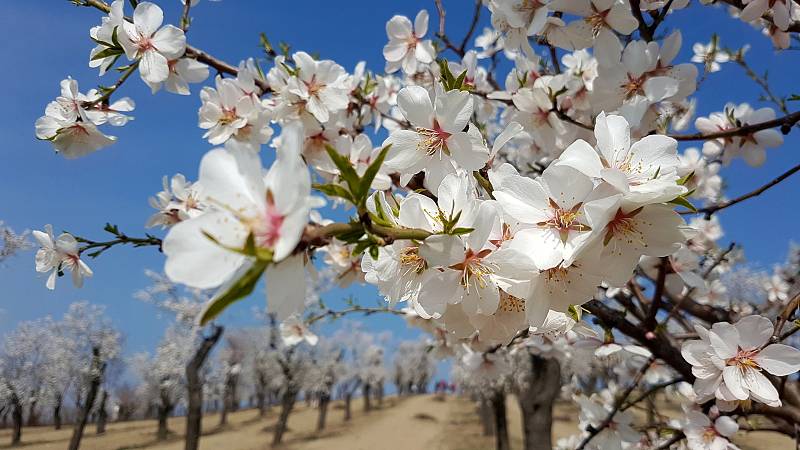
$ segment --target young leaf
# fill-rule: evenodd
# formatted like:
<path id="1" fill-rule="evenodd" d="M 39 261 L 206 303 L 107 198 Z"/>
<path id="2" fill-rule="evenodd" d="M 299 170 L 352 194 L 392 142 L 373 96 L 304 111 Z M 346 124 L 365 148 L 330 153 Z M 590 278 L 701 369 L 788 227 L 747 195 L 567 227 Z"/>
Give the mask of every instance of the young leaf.
<path id="1" fill-rule="evenodd" d="M 683 206 L 693 212 L 697 212 L 697 211 L 696 207 L 683 196 L 679 196 L 667 203 Z"/>
<path id="2" fill-rule="evenodd" d="M 256 260 L 250 268 L 237 280 L 221 292 L 214 296 L 205 307 L 200 316 L 200 324 L 204 325 L 224 311 L 228 306 L 252 293 L 254 287 L 267 267 L 269 263 L 265 261 Z"/>
<path id="3" fill-rule="evenodd" d="M 351 193 L 353 194 L 354 199 L 358 200 L 359 187 L 360 185 L 359 177 L 349 160 L 349 159 L 339 153 L 336 149 L 329 145 L 325 145 L 326 151 L 331 159 L 340 171 L 340 176 L 347 184 Z"/>
<path id="4" fill-rule="evenodd" d="M 373 181 L 381 167 L 391 145 L 391 143 L 381 150 L 373 162 L 369 165 L 361 179 L 359 192 L 354 194 L 365 202 L 369 191 Z"/>

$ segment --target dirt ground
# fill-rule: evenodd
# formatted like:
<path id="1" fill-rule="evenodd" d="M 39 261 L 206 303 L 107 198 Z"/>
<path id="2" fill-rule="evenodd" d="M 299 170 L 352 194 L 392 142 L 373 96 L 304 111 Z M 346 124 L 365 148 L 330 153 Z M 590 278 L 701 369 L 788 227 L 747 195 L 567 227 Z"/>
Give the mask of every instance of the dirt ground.
<path id="1" fill-rule="evenodd" d="M 316 410 L 299 403 L 289 422 L 289 429 L 282 450 L 412 450 L 419 449 L 442 450 L 478 450 L 493 448 L 493 437 L 482 436 L 481 429 L 473 404 L 464 398 L 448 397 L 443 400 L 430 396 L 417 396 L 399 399 L 392 397 L 386 399 L 382 408 L 364 414 L 360 400 L 353 402 L 353 421 L 344 424 L 342 404 L 334 401 L 328 415 L 328 428 L 322 433 L 315 433 Z M 273 409 L 265 418 L 260 418 L 255 410 L 240 411 L 229 415 L 229 425 L 218 428 L 219 415 L 209 415 L 204 420 L 204 436 L 201 441 L 201 450 L 265 450 L 270 448 L 271 431 L 277 416 L 277 409 Z M 183 448 L 184 418 L 171 418 L 169 424 L 172 434 L 169 440 L 158 442 L 155 437 L 156 423 L 151 420 L 109 424 L 106 435 L 96 436 L 92 425 L 88 426 L 81 448 L 87 450 L 109 450 L 144 449 L 179 450 Z M 27 450 L 66 449 L 71 430 L 54 431 L 50 426 L 23 429 L 23 448 Z M 747 438 L 736 440 L 743 450 L 786 450 L 794 448 L 792 441 L 771 433 L 760 433 L 755 437 L 752 432 Z M 578 410 L 572 405 L 558 405 L 554 422 L 554 439 L 575 433 Z M 520 449 L 522 445 L 520 410 L 513 399 L 508 400 L 508 415 L 512 449 Z M 0 444 L 10 441 L 10 430 L 0 430 Z"/>

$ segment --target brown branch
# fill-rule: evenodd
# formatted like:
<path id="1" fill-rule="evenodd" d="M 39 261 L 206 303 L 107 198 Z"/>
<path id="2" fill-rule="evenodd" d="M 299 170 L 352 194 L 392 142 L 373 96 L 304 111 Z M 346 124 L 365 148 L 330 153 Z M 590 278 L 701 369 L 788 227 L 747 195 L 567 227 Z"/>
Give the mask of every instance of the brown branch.
<path id="1" fill-rule="evenodd" d="M 575 450 L 583 450 L 591 441 L 595 437 L 612 423 L 614 417 L 631 394 L 641 381 L 643 377 L 653 362 L 655 358 L 650 358 L 637 373 L 633 381 L 615 402 L 611 410 L 603 421 L 597 427 L 589 426 L 588 428 L 589 435 L 585 437 L 581 443 L 577 446 Z"/>
<path id="2" fill-rule="evenodd" d="M 647 318 L 643 326 L 649 330 L 654 330 L 656 325 L 656 317 L 661 305 L 665 289 L 666 282 L 667 268 L 670 263 L 667 257 L 662 257 L 660 261 L 654 292 L 650 305 Z"/>
<path id="3" fill-rule="evenodd" d="M 764 192 L 785 180 L 800 170 L 800 164 L 798 164 L 766 184 L 753 191 L 747 193 L 733 199 L 713 205 L 707 207 L 701 208 L 696 211 L 680 211 L 680 214 L 693 214 L 704 213 L 708 219 L 709 217 L 718 211 L 729 207 L 754 197 L 758 196 Z"/>
<path id="4" fill-rule="evenodd" d="M 800 111 L 799 111 L 768 121 L 752 124 L 712 133 L 678 134 L 672 134 L 666 135 L 680 141 L 690 141 L 707 140 L 749 135 L 758 131 L 781 126 L 781 130 L 785 135 L 796 123 L 800 122 Z"/>
<path id="5" fill-rule="evenodd" d="M 189 17 L 191 6 L 192 0 L 184 0 L 184 5 L 180 21 L 181 29 L 186 33 L 190 25 L 190 17 Z"/>
<path id="6" fill-rule="evenodd" d="M 387 308 L 389 307 L 378 307 L 374 308 L 358 306 L 354 306 L 350 308 L 338 311 L 329 309 L 317 315 L 312 316 L 305 320 L 306 324 L 310 325 L 327 317 L 329 317 L 335 320 L 345 315 L 355 313 L 362 313 L 368 316 L 377 313 L 387 313 L 402 316 L 406 315 L 403 311 Z"/>
<path id="7" fill-rule="evenodd" d="M 446 12 L 444 8 L 441 0 L 434 0 L 438 15 L 439 19 L 439 26 L 438 31 L 436 35 L 442 42 L 446 47 L 462 57 L 464 56 L 464 51 L 458 47 L 455 46 L 449 39 L 445 32 L 445 22 Z"/>
<path id="8" fill-rule="evenodd" d="M 472 20 L 467 33 L 463 39 L 459 47 L 462 58 L 464 54 L 470 39 L 474 32 L 478 23 L 482 6 L 482 0 L 475 0 L 475 7 Z"/>

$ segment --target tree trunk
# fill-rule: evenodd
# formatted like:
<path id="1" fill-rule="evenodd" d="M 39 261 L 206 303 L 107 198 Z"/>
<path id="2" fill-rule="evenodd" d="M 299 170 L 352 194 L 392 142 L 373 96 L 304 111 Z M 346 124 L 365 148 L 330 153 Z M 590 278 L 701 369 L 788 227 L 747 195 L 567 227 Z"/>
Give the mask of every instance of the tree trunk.
<path id="1" fill-rule="evenodd" d="M 55 400 L 56 400 L 53 410 L 54 426 L 56 430 L 60 430 L 62 426 L 62 421 L 61 412 L 63 399 L 61 395 L 57 395 Z"/>
<path id="2" fill-rule="evenodd" d="M 346 422 L 351 420 L 352 416 L 351 405 L 352 397 L 352 393 L 348 392 L 346 392 L 344 398 L 344 402 L 345 406 L 344 411 L 344 421 Z"/>
<path id="3" fill-rule="evenodd" d="M 267 412 L 267 401 L 266 382 L 262 379 L 263 377 L 259 375 L 258 383 L 256 393 L 256 407 L 258 410 L 261 417 L 265 416 Z"/>
<path id="4" fill-rule="evenodd" d="M 167 390 L 162 388 L 160 395 L 160 402 L 157 409 L 158 422 L 157 439 L 160 440 L 166 440 L 169 434 L 168 423 L 168 418 L 174 407 L 170 398 Z"/>
<path id="5" fill-rule="evenodd" d="M 483 433 L 484 436 L 490 436 L 494 434 L 494 416 L 490 400 L 486 397 L 484 395 L 480 395 L 479 402 L 478 412 L 481 420 Z"/>
<path id="6" fill-rule="evenodd" d="M 105 363 L 101 362 L 99 348 L 96 347 L 92 349 L 93 355 L 91 369 L 91 379 L 89 387 L 85 397 L 84 403 L 80 409 L 73 429 L 73 433 L 67 450 L 78 450 L 88 418 L 90 412 L 93 406 L 105 369 Z"/>
<path id="7" fill-rule="evenodd" d="M 364 407 L 363 405 L 364 412 L 368 412 L 372 409 L 371 400 L 371 383 L 365 383 L 362 388 L 363 394 Z"/>
<path id="8" fill-rule="evenodd" d="M 287 428 L 289 416 L 293 408 L 298 392 L 298 390 L 291 387 L 291 379 L 281 401 L 281 409 L 279 418 L 274 431 L 272 445 L 276 446 L 281 443 Z"/>
<path id="9" fill-rule="evenodd" d="M 224 327 L 213 325 L 212 332 L 210 336 L 204 336 L 202 342 L 187 365 L 185 370 L 187 382 L 187 410 L 186 419 L 185 450 L 198 450 L 202 427 L 203 385 L 200 375 L 200 371 L 212 349 L 217 343 L 222 335 Z"/>
<path id="10" fill-rule="evenodd" d="M 382 380 L 378 385 L 375 395 L 378 406 L 378 407 L 382 407 L 383 405 L 384 391 L 384 384 Z"/>
<path id="11" fill-rule="evenodd" d="M 37 413 L 36 408 L 38 401 L 35 396 L 35 393 L 31 393 L 33 398 L 29 404 L 28 413 L 27 426 L 29 427 L 38 426 L 38 417 Z"/>
<path id="12" fill-rule="evenodd" d="M 11 446 L 21 445 L 22 424 L 23 418 L 23 406 L 18 396 L 14 390 L 11 391 L 12 415 L 13 428 Z"/>
<path id="13" fill-rule="evenodd" d="M 326 425 L 326 419 L 328 408 L 330 401 L 330 395 L 327 393 L 322 393 L 319 398 L 317 427 L 317 431 L 323 431 Z"/>
<path id="14" fill-rule="evenodd" d="M 524 450 L 552 450 L 552 420 L 554 403 L 560 392 L 561 382 L 560 366 L 557 360 L 543 358 L 536 355 L 530 355 L 531 368 L 529 378 L 525 381 L 526 387 L 520 391 L 517 395 L 522 415 L 524 446 Z"/>
<path id="15" fill-rule="evenodd" d="M 505 398 L 505 391 L 501 388 L 495 389 L 495 391 L 491 399 L 492 408 L 494 415 L 496 450 L 510 450 L 510 445 L 507 421 Z"/>
<path id="16" fill-rule="evenodd" d="M 97 414 L 97 423 L 96 434 L 100 435 L 105 433 L 108 416 L 107 412 L 106 407 L 108 396 L 108 392 L 104 388 L 101 398 Z"/>

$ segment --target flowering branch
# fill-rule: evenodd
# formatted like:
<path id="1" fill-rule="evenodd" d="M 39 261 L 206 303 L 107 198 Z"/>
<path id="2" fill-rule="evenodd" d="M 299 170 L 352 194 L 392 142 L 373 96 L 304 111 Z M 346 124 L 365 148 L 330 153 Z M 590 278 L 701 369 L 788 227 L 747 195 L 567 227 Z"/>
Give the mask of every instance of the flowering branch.
<path id="1" fill-rule="evenodd" d="M 148 234 L 143 238 L 130 237 L 120 231 L 116 225 L 106 224 L 104 230 L 114 235 L 116 238 L 108 241 L 96 241 L 76 236 L 75 239 L 84 245 L 79 248 L 79 255 L 89 250 L 98 249 L 88 254 L 89 257 L 95 258 L 114 246 L 123 244 L 127 245 L 131 245 L 135 247 L 156 246 L 161 250 L 162 240 L 154 236 Z"/>
<path id="2" fill-rule="evenodd" d="M 606 428 L 612 424 L 615 415 L 626 401 L 633 391 L 639 384 L 647 371 L 653 363 L 655 359 L 651 357 L 647 361 L 637 373 L 633 380 L 633 381 L 617 399 L 607 417 L 596 427 L 590 425 L 588 428 L 589 435 L 585 437 L 583 441 L 577 446 L 575 450 L 583 450 L 591 441 L 595 437 Z"/>
<path id="3" fill-rule="evenodd" d="M 759 196 L 764 192 L 780 183 L 799 171 L 800 171 L 800 163 L 764 185 L 757 189 L 730 200 L 726 201 L 710 206 L 698 209 L 695 211 L 680 211 L 680 214 L 693 214 L 704 213 L 706 218 L 710 218 L 716 212 L 742 202 L 751 198 Z"/>

